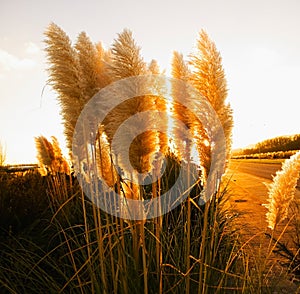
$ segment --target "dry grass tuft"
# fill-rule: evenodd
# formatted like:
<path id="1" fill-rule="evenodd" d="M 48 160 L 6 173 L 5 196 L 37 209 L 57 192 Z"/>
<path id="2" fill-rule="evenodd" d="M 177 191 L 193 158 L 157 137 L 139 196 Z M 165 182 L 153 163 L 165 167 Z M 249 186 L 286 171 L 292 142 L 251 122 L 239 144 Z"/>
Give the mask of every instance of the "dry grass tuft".
<path id="1" fill-rule="evenodd" d="M 78 118 L 85 105 L 92 97 L 96 93 L 102 88 L 112 82 L 107 72 L 107 65 L 109 62 L 109 53 L 104 50 L 101 44 L 94 45 L 84 32 L 80 33 L 74 47 L 71 41 L 64 31 L 54 23 L 51 23 L 45 33 L 46 52 L 49 65 L 48 71 L 49 73 L 49 83 L 58 94 L 58 100 L 61 107 L 68 149 L 71 150 L 74 130 Z"/>
<path id="2" fill-rule="evenodd" d="M 293 201 L 298 180 L 299 176 L 300 164 L 300 151 L 284 162 L 280 171 L 277 171 L 272 183 L 269 188 L 268 211 L 266 215 L 269 228 L 274 229 L 276 225 L 287 217 L 289 205 Z"/>
<path id="3" fill-rule="evenodd" d="M 217 49 L 215 44 L 204 30 L 201 30 L 197 44 L 197 52 L 191 55 L 190 65 L 192 66 L 193 70 L 191 77 L 191 83 L 210 103 L 216 112 L 221 122 L 226 140 L 226 149 L 227 159 L 231 158 L 230 157 L 232 142 L 232 131 L 233 123 L 232 110 L 228 102 L 226 102 L 228 92 L 224 69 L 223 69 L 221 56 Z"/>
<path id="4" fill-rule="evenodd" d="M 43 136 L 35 137 L 35 141 L 37 150 L 37 157 L 39 164 L 39 170 L 42 175 L 47 175 L 49 171 L 50 174 L 61 173 L 70 174 L 70 168 L 68 163 L 64 157 L 62 153 L 57 139 L 53 136 L 51 137 L 52 143 Z"/>
<path id="5" fill-rule="evenodd" d="M 110 73 L 113 80 L 119 80 L 124 78 L 147 74 L 147 69 L 146 64 L 140 54 L 140 49 L 136 44 L 129 30 L 124 30 L 117 38 L 112 46 L 112 52 L 110 69 Z M 116 154 L 122 154 L 124 144 L 129 137 L 130 133 L 139 135 L 137 139 L 131 145 L 129 157 L 134 168 L 140 173 L 150 172 L 151 168 L 151 157 L 156 150 L 157 134 L 154 130 L 139 134 L 139 129 L 147 129 L 149 122 L 141 122 L 140 125 L 134 126 L 130 125 L 130 128 L 125 129 L 126 134 L 120 138 L 116 139 L 121 141 L 111 148 L 118 148 L 112 151 Z M 111 144 L 116 131 L 122 122 L 134 115 L 141 112 L 155 109 L 155 99 L 151 96 L 139 96 L 127 100 L 117 106 L 106 118 L 103 123 L 104 129 L 107 135 L 109 143 Z M 146 87 L 146 85 L 137 84 L 135 89 L 121 89 L 124 91 L 130 91 L 127 93 L 138 93 L 141 87 Z M 119 156 L 118 161 L 120 165 L 126 168 L 123 156 Z"/>
<path id="6" fill-rule="evenodd" d="M 6 160 L 6 149 L 4 145 L 3 145 L 1 141 L 0 142 L 0 167 L 4 165 Z"/>
<path id="7" fill-rule="evenodd" d="M 63 30 L 55 24 L 51 23 L 45 33 L 46 37 L 45 44 L 46 42 L 46 50 L 49 66 L 49 83 L 58 94 L 58 99 L 62 109 L 61 113 L 62 113 L 64 124 L 67 143 L 70 150 L 72 149 L 72 142 L 73 134 L 77 119 L 85 103 L 84 99 L 82 96 L 82 80 L 79 61 L 76 51 L 72 46 L 69 38 Z"/>

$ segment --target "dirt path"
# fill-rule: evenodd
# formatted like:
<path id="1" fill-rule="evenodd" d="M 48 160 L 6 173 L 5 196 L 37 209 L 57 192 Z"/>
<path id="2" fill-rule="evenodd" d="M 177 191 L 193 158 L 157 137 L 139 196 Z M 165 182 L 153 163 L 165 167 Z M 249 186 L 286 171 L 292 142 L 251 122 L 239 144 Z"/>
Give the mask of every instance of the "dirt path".
<path id="1" fill-rule="evenodd" d="M 276 171 L 281 168 L 281 164 L 251 163 L 244 161 L 235 161 L 233 160 L 230 165 L 227 175 L 230 180 L 229 190 L 230 192 L 230 205 L 232 210 L 238 215 L 237 222 L 243 225 L 245 228 L 244 232 L 246 236 L 244 237 L 250 237 L 256 234 L 260 234 L 262 232 L 267 232 L 271 233 L 271 230 L 267 229 L 266 214 L 267 210 L 264 204 L 267 204 L 268 194 L 268 190 L 267 185 L 272 182 L 272 175 L 275 175 Z M 279 226 L 278 231 L 286 225 L 288 221 L 286 221 Z M 297 197 L 300 197 L 300 191 L 296 190 Z"/>
<path id="2" fill-rule="evenodd" d="M 254 163 L 252 169 L 249 169 L 249 163 L 238 162 L 232 161 L 229 168 L 228 174 L 227 174 L 230 179 L 229 194 L 230 192 L 230 201 L 231 209 L 238 215 L 237 221 L 245 226 L 245 233 L 250 237 L 255 234 L 265 230 L 267 227 L 265 216 L 267 209 L 262 205 L 267 203 L 267 188 L 266 184 L 270 184 L 271 180 L 264 177 L 256 176 L 254 171 L 261 168 L 254 168 L 258 165 Z M 247 172 L 244 170 L 247 168 Z"/>
<path id="3" fill-rule="evenodd" d="M 265 266 L 272 267 L 272 271 L 279 274 L 283 269 L 282 265 L 283 259 L 277 254 L 272 253 L 272 246 L 274 245 L 266 235 L 265 233 L 272 234 L 272 232 L 277 239 L 281 232 L 285 230 L 284 234 L 280 240 L 292 244 L 291 236 L 290 232 L 292 228 L 288 226 L 285 229 L 288 220 L 279 225 L 274 233 L 267 226 L 266 215 L 267 209 L 263 204 L 267 204 L 268 192 L 267 185 L 272 182 L 272 177 L 281 166 L 281 164 L 271 164 L 251 163 L 244 161 L 235 161 L 233 160 L 230 165 L 226 178 L 230 179 L 229 190 L 230 197 L 229 206 L 235 215 L 235 223 L 240 229 L 242 242 L 250 245 L 244 247 L 251 251 L 250 254 L 255 261 L 260 260 L 262 267 L 264 262 L 269 262 Z M 278 292 L 281 293 L 296 293 L 290 290 L 294 289 L 294 285 L 287 281 L 282 281 L 283 289 L 287 288 L 290 292 Z M 297 197 L 300 197 L 300 191 L 297 189 Z"/>

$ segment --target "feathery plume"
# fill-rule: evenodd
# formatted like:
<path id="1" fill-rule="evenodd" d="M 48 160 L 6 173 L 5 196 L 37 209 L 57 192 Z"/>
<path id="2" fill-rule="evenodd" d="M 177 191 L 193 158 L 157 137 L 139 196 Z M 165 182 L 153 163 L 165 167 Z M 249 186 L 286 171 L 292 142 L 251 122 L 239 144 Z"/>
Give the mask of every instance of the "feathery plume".
<path id="1" fill-rule="evenodd" d="M 175 122 L 174 127 L 175 146 L 176 145 L 183 158 L 188 161 L 193 157 L 194 161 L 201 165 L 203 181 L 205 179 L 206 171 L 209 167 L 207 156 L 210 152 L 209 145 L 204 143 L 209 141 L 202 124 L 196 116 L 193 109 L 187 109 L 187 107 L 175 101 L 173 103 L 173 110 L 174 116 L 177 120 L 182 122 L 190 131 L 190 135 L 187 137 L 180 127 Z M 193 97 L 189 90 L 189 84 L 191 73 L 187 63 L 183 60 L 183 55 L 175 51 L 173 54 L 172 65 L 172 76 L 177 80 L 183 81 L 183 83 L 175 82 L 172 86 L 172 93 L 174 98 L 186 103 L 193 99 L 197 99 L 197 97 Z M 196 149 L 198 153 L 196 159 L 192 150 Z"/>
<path id="2" fill-rule="evenodd" d="M 78 57 L 81 75 L 82 91 L 82 95 L 87 103 L 99 90 L 111 83 L 111 79 L 108 74 L 107 66 L 109 59 L 108 55 L 100 43 L 96 45 L 92 43 L 90 39 L 85 32 L 81 32 L 78 36 L 75 46 Z M 101 160 L 97 164 L 99 175 L 106 180 L 109 186 L 113 186 L 116 179 L 110 157 L 110 148 L 108 143 L 104 140 L 105 136 L 100 126 L 98 132 L 99 132 L 98 141 L 94 142 L 96 153 L 96 160 Z M 87 146 L 83 146 L 83 154 L 86 155 Z M 92 116 L 88 119 L 92 120 Z M 94 124 L 97 122 L 89 122 Z M 88 136 L 90 134 L 84 134 Z"/>
<path id="3" fill-rule="evenodd" d="M 78 37 L 75 46 L 78 55 L 81 72 L 82 82 L 82 94 L 85 98 L 84 100 L 88 101 L 91 98 L 102 88 L 108 85 L 111 81 L 107 73 L 106 66 L 104 59 L 108 57 L 106 57 L 105 51 L 100 43 L 98 45 L 94 45 L 86 34 L 85 32 L 81 32 Z"/>
<path id="4" fill-rule="evenodd" d="M 48 68 L 49 76 L 48 82 L 58 94 L 58 100 L 61 107 L 61 113 L 63 118 L 67 145 L 70 151 L 72 148 L 72 142 L 73 134 L 77 119 L 85 103 L 82 93 L 82 81 L 78 56 L 76 52 L 72 47 L 70 39 L 62 29 L 52 22 L 45 32 L 46 40 L 45 38 L 46 47 L 45 49 L 50 67 Z"/>
<path id="5" fill-rule="evenodd" d="M 172 85 L 172 93 L 173 101 L 172 105 L 174 118 L 176 119 L 173 127 L 173 131 L 174 135 L 175 145 L 180 156 L 184 158 L 187 157 L 186 160 L 190 160 L 190 153 L 191 137 L 187 138 L 179 125 L 177 125 L 176 120 L 181 121 L 187 128 L 191 129 L 194 123 L 196 123 L 196 118 L 192 111 L 193 110 L 188 109 L 183 105 L 177 102 L 177 100 L 184 102 L 188 101 L 190 98 L 188 87 L 186 83 L 188 82 L 190 74 L 188 67 L 183 58 L 182 54 L 174 50 L 172 61 L 172 76 L 176 80 Z M 178 83 L 177 80 L 181 80 L 185 83 Z M 187 148 L 190 150 L 185 150 Z M 184 151 L 188 151 L 187 153 Z M 187 145 L 187 147 L 184 146 Z"/>
<path id="6" fill-rule="evenodd" d="M 111 63 L 109 68 L 113 80 L 117 80 L 130 77 L 147 74 L 146 64 L 140 55 L 140 49 L 136 44 L 129 30 L 125 30 L 120 34 L 119 34 L 112 47 Z M 121 124 L 133 115 L 140 113 L 144 111 L 153 109 L 155 105 L 153 97 L 149 96 L 139 96 L 127 100 L 115 107 L 113 111 L 107 115 L 103 123 L 104 130 L 107 135 L 109 143 L 111 144 L 116 131 Z M 147 131 L 147 132 L 140 134 L 131 146 L 129 155 L 132 166 L 140 173 L 148 172 L 151 168 L 151 164 L 150 159 L 156 148 L 157 136 L 155 131 Z M 127 129 L 120 140 L 115 146 L 117 149 L 112 151 L 116 154 L 122 154 L 122 148 L 125 146 L 124 141 L 130 133 L 141 130 L 148 126 L 148 122 L 144 121 L 141 125 L 136 126 L 137 129 Z M 137 84 L 134 92 L 138 92 L 139 87 L 146 87 L 146 85 Z M 124 159 L 120 156 L 117 161 L 122 165 Z M 127 89 L 130 91 L 133 89 Z M 126 91 L 126 89 L 121 90 Z"/>
<path id="7" fill-rule="evenodd" d="M 232 140 L 231 136 L 233 124 L 232 111 L 230 105 L 226 102 L 227 94 L 227 84 L 223 67 L 222 66 L 222 59 L 220 53 L 218 52 L 214 42 L 210 40 L 206 32 L 202 30 L 199 35 L 199 38 L 197 42 L 197 52 L 191 56 L 191 60 L 190 63 L 194 69 L 191 76 L 191 83 L 210 103 L 216 112 L 221 122 L 226 140 L 226 158 L 229 159 L 231 150 Z"/>
<path id="8" fill-rule="evenodd" d="M 266 216 L 269 228 L 274 229 L 276 225 L 287 217 L 289 205 L 293 201 L 297 184 L 299 176 L 300 166 L 300 151 L 299 151 L 289 159 L 285 160 L 280 171 L 277 171 L 272 183 L 269 187 L 269 194 L 268 202 L 269 202 L 266 206 L 268 209 Z"/>
<path id="9" fill-rule="evenodd" d="M 68 163 L 63 155 L 58 141 L 56 137 L 52 136 L 51 138 L 52 142 L 52 147 L 54 154 L 54 160 L 52 163 L 52 169 L 56 172 L 65 173 L 69 175 L 71 171 L 70 172 L 70 167 Z"/>
<path id="10" fill-rule="evenodd" d="M 73 49 L 70 39 L 63 30 L 53 23 L 51 23 L 45 33 L 45 38 L 47 58 L 50 65 L 49 70 L 49 83 L 58 94 L 58 99 L 61 107 L 61 111 L 64 123 L 67 146 L 72 151 L 73 135 L 77 120 L 82 110 L 88 101 L 102 88 L 112 82 L 108 74 L 107 65 L 109 62 L 109 54 L 103 48 L 101 44 L 94 45 L 89 38 L 84 32 L 80 33 Z M 83 142 L 76 142 L 79 146 L 78 150 L 82 150 L 78 159 L 80 163 L 86 156 L 87 152 L 87 148 Z M 107 145 L 102 145 L 109 150 L 101 151 L 106 154 L 110 151 Z M 91 134 L 84 134 L 84 130 L 76 130 L 83 132 L 81 138 Z M 104 164 L 108 164 L 107 159 Z M 110 164 L 109 166 L 104 168 L 111 168 Z"/>
<path id="11" fill-rule="evenodd" d="M 122 33 L 118 34 L 118 39 L 116 39 L 112 47 L 112 58 L 111 69 L 112 77 L 116 80 L 122 79 L 128 77 L 141 75 L 146 73 L 146 64 L 140 55 L 140 47 L 137 46 L 133 38 L 131 30 L 125 29 Z"/>
<path id="12" fill-rule="evenodd" d="M 43 136 L 38 136 L 40 137 L 35 137 L 35 141 L 37 150 L 37 158 L 39 163 L 40 171 L 41 175 L 46 175 L 48 170 L 52 174 L 58 173 L 63 173 L 70 174 L 70 168 L 66 160 L 63 156 L 57 139 L 52 135 L 52 143 Z"/>
<path id="13" fill-rule="evenodd" d="M 109 68 L 111 61 L 111 51 L 109 50 L 104 50 L 103 45 L 99 42 L 95 44 L 95 45 L 97 52 L 97 65 L 96 70 L 98 74 L 98 85 L 101 89 L 108 85 L 112 82 L 112 79 L 110 75 Z"/>
<path id="14" fill-rule="evenodd" d="M 117 180 L 117 173 L 113 164 L 111 156 L 109 142 L 108 144 L 107 138 L 104 132 L 100 129 L 98 138 L 97 138 L 95 146 L 96 154 L 97 171 L 99 176 L 104 180 L 109 187 L 113 187 Z"/>
<path id="15" fill-rule="evenodd" d="M 154 58 L 153 61 L 152 59 L 148 66 L 148 69 L 151 74 L 158 75 L 161 73 L 160 70 L 158 63 Z"/>
<path id="16" fill-rule="evenodd" d="M 50 167 L 55 159 L 55 152 L 54 152 L 52 144 L 43 136 L 38 136 L 40 137 L 36 137 L 35 140 L 37 151 L 37 158 L 40 165 L 48 166 Z"/>
<path id="17" fill-rule="evenodd" d="M 157 110 L 161 112 L 160 120 L 157 125 L 159 127 L 160 131 L 157 135 L 159 139 L 159 149 L 162 154 L 167 154 L 169 149 L 168 127 L 170 122 L 169 121 L 169 115 L 167 111 L 168 106 L 171 102 L 166 101 L 167 96 L 167 92 L 165 80 L 160 77 L 156 78 L 158 79 L 153 79 L 149 86 L 151 93 L 153 93 L 153 110 Z M 152 59 L 148 66 L 148 70 L 150 74 L 155 75 L 162 75 L 160 68 L 156 60 Z"/>

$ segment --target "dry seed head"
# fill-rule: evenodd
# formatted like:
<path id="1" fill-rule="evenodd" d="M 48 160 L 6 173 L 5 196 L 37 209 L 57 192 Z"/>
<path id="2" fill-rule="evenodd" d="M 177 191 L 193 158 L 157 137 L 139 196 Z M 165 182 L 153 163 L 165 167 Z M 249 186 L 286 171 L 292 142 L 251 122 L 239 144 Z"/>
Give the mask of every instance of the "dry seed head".
<path id="1" fill-rule="evenodd" d="M 45 50 L 47 55 L 49 66 L 48 70 L 49 74 L 49 83 L 58 94 L 58 100 L 61 106 L 62 111 L 61 111 L 65 127 L 65 133 L 68 147 L 71 151 L 73 133 L 77 119 L 84 104 L 84 100 L 82 94 L 82 84 L 79 61 L 77 53 L 72 47 L 70 39 L 62 29 L 53 23 L 50 24 L 45 33 L 46 38 L 45 40 L 46 46 Z"/>
<path id="2" fill-rule="evenodd" d="M 157 61 L 153 59 L 153 61 L 152 59 L 148 66 L 148 69 L 151 74 L 158 75 L 160 74 L 160 69 Z"/>
<path id="3" fill-rule="evenodd" d="M 51 167 L 52 163 L 55 159 L 55 152 L 51 143 L 43 136 L 38 136 L 40 137 L 35 137 L 35 140 L 37 152 L 37 158 L 40 165 L 41 166 L 46 166 Z"/>
<path id="4" fill-rule="evenodd" d="M 192 110 L 188 109 L 181 104 L 176 102 L 177 99 L 184 102 L 189 100 L 190 98 L 188 86 L 186 84 L 189 78 L 190 74 L 188 67 L 183 58 L 183 55 L 175 51 L 173 52 L 172 67 L 172 77 L 185 83 L 178 83 L 175 79 L 175 81 L 172 85 L 172 96 L 174 100 L 172 104 L 173 114 L 175 120 L 173 123 L 173 129 L 175 144 L 177 147 L 177 152 L 186 147 L 182 146 L 186 144 L 190 145 L 190 139 L 185 137 L 180 125 L 176 121 L 182 122 L 184 125 L 190 129 L 195 119 Z M 186 155 L 182 154 L 180 155 L 183 157 Z"/>
<path id="5" fill-rule="evenodd" d="M 36 145 L 37 151 L 37 157 L 39 164 L 39 171 L 42 175 L 46 175 L 48 169 L 52 173 L 60 172 L 63 173 L 70 174 L 70 169 L 69 165 L 66 160 L 63 156 L 57 139 L 55 137 L 51 137 L 52 139 L 52 143 L 42 136 L 40 136 L 35 138 Z"/>
<path id="6" fill-rule="evenodd" d="M 100 89 L 108 85 L 111 81 L 108 77 L 106 67 L 104 61 L 105 52 L 101 45 L 102 44 L 94 45 L 91 41 L 85 32 L 81 32 L 78 37 L 75 46 L 78 55 L 81 73 L 82 81 L 82 94 L 87 101 L 93 97 Z"/>
<path id="7" fill-rule="evenodd" d="M 133 38 L 132 33 L 130 30 L 125 29 L 122 33 L 118 34 L 118 39 L 116 39 L 112 47 L 112 61 L 110 70 L 114 79 L 117 80 L 122 79 L 128 77 L 135 76 L 143 74 L 146 74 L 146 65 L 140 55 L 140 47 L 137 46 Z"/>
<path id="8" fill-rule="evenodd" d="M 51 138 L 52 142 L 52 147 L 54 152 L 55 158 L 55 159 L 52 163 L 52 170 L 54 170 L 56 172 L 65 173 L 69 175 L 71 171 L 70 172 L 70 167 L 67 161 L 63 155 L 58 141 L 56 137 L 52 136 Z"/>
<path id="9" fill-rule="evenodd" d="M 269 187 L 269 195 L 267 207 L 268 211 L 266 214 L 268 225 L 269 228 L 274 229 L 276 225 L 287 217 L 289 205 L 293 201 L 297 184 L 297 181 L 299 177 L 300 165 L 300 151 L 299 151 L 289 159 L 285 160 L 280 171 L 277 171 L 272 183 Z"/>
<path id="10" fill-rule="evenodd" d="M 97 170 L 98 174 L 105 182 L 109 187 L 113 187 L 115 184 L 117 180 L 117 173 L 113 164 L 111 156 L 110 147 L 109 142 L 108 144 L 107 138 L 104 132 L 100 128 L 99 133 L 99 134 L 95 143 L 96 154 Z"/>
<path id="11" fill-rule="evenodd" d="M 153 101 L 153 105 L 151 106 L 153 110 L 157 110 L 161 112 L 160 120 L 159 125 L 160 123 L 160 129 L 161 131 L 157 133 L 159 140 L 159 144 L 158 142 L 160 152 L 166 155 L 169 149 L 169 145 L 168 130 L 170 121 L 169 114 L 167 111 L 168 106 L 168 102 L 166 100 L 167 94 L 166 83 L 164 79 L 159 78 L 157 79 L 153 79 L 153 82 L 148 85 L 150 91 L 153 95 L 151 100 Z M 152 75 L 162 75 L 158 64 L 156 60 L 152 60 L 149 65 L 148 69 Z M 170 100 L 169 104 L 172 102 Z"/>
<path id="12" fill-rule="evenodd" d="M 230 157 L 232 141 L 232 131 L 233 123 L 232 110 L 230 106 L 226 101 L 228 92 L 227 88 L 227 84 L 224 71 L 222 64 L 222 59 L 220 54 L 217 50 L 215 43 L 211 41 L 206 32 L 202 30 L 199 35 L 199 39 L 197 41 L 197 51 L 193 55 L 192 53 L 190 63 L 193 68 L 193 72 L 190 80 L 193 86 L 209 101 L 216 112 L 221 122 L 226 140 L 226 156 L 228 160 Z"/>
<path id="13" fill-rule="evenodd" d="M 140 49 L 136 44 L 129 30 L 125 30 L 120 34 L 119 34 L 112 47 L 111 63 L 109 70 L 112 76 L 113 80 L 117 80 L 135 76 L 147 74 L 146 64 L 140 55 Z M 111 144 L 118 127 L 129 118 L 135 114 L 155 108 L 155 98 L 151 96 L 139 96 L 127 100 L 115 107 L 113 111 L 107 115 L 103 123 L 104 130 L 107 135 L 109 144 Z M 138 171 L 143 173 L 148 171 L 150 166 L 150 157 L 155 151 L 155 144 L 157 135 L 156 132 L 148 132 L 140 135 L 138 141 L 139 145 L 133 144 L 131 156 L 133 166 L 137 168 Z M 148 87 L 148 85 L 135 84 L 137 85 L 130 85 L 136 89 L 128 89 L 128 93 L 138 93 L 141 89 L 141 87 Z M 117 144 L 118 148 L 122 148 L 124 139 L 122 136 L 122 140 Z M 118 158 L 121 165 L 122 163 L 122 158 Z M 112 150 L 118 154 L 120 153 L 115 150 Z M 127 89 L 121 89 L 126 92 Z M 137 128 L 141 128 L 141 126 L 136 126 Z M 129 132 L 133 130 L 126 130 Z"/>
<path id="14" fill-rule="evenodd" d="M 206 154 L 209 149 L 204 143 L 204 140 L 209 141 L 205 131 L 202 126 L 202 124 L 193 112 L 193 109 L 188 109 L 184 106 L 176 102 L 173 102 L 173 110 L 174 116 L 177 120 L 183 122 L 189 129 L 191 134 L 190 138 L 183 137 L 183 133 L 179 124 L 179 127 L 175 121 L 174 126 L 174 131 L 175 143 L 180 151 L 183 149 L 182 142 L 186 142 L 187 145 L 190 150 L 181 156 L 185 157 L 189 157 L 185 159 L 190 161 L 191 151 L 194 143 L 198 152 L 198 155 L 201 165 L 206 172 L 202 174 L 208 174 L 210 164 Z M 191 73 L 186 62 L 183 60 L 183 55 L 175 51 L 173 54 L 172 67 L 172 74 L 175 79 L 181 80 L 185 83 L 179 83 L 177 82 L 173 84 L 172 91 L 173 97 L 181 100 L 187 102 L 198 98 L 193 96 L 190 92 L 188 83 L 191 77 Z"/>

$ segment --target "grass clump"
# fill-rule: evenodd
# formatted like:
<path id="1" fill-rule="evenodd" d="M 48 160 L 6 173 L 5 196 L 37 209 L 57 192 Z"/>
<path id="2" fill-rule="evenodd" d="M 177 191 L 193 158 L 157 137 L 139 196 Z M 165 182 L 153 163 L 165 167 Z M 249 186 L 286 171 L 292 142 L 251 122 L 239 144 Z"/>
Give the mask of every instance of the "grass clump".
<path id="1" fill-rule="evenodd" d="M 84 129 L 77 129 L 77 140 L 73 140 L 77 120 L 85 106 L 95 93 L 114 82 L 125 78 L 147 75 L 151 77 L 161 72 L 155 60 L 149 64 L 144 61 L 130 31 L 124 29 L 108 51 L 92 43 L 84 32 L 80 34 L 74 47 L 66 34 L 56 24 L 51 24 L 46 31 L 46 50 L 49 63 L 49 82 L 58 94 L 67 142 L 73 162 L 78 168 L 76 178 L 63 168 L 65 163 L 55 139 L 50 142 L 44 137 L 36 138 L 40 164 L 48 172 L 29 186 L 30 197 L 43 197 L 45 211 L 21 231 L 10 233 L 0 240 L 1 254 L 0 269 L 0 293 L 7 293 L 136 293 L 218 293 L 253 292 L 247 259 L 240 244 L 238 235 L 231 223 L 231 218 L 225 205 L 227 192 L 219 188 L 224 167 L 216 172 L 211 170 L 213 160 L 220 162 L 229 158 L 231 146 L 232 112 L 227 101 L 227 86 L 220 55 L 215 45 L 204 31 L 200 32 L 196 52 L 187 63 L 179 53 L 174 53 L 173 76 L 183 82 L 171 86 L 171 101 L 163 100 L 167 85 L 163 79 L 156 79 L 156 82 L 135 84 L 115 94 L 121 95 L 126 90 L 135 92 L 142 89 L 152 93 L 131 98 L 121 103 L 109 112 L 94 133 L 86 133 Z M 124 204 L 128 199 L 143 200 L 158 198 L 172 188 L 178 179 L 181 168 L 185 175 L 177 187 L 178 199 L 185 198 L 173 210 L 150 219 L 119 218 L 100 209 L 97 205 L 97 199 L 104 199 L 108 192 L 101 188 L 100 178 L 105 181 L 111 189 L 123 196 Z M 127 171 L 122 153 L 128 136 L 113 144 L 116 131 L 130 116 L 149 111 L 163 113 L 160 131 L 155 128 L 137 134 L 133 139 L 128 150 L 130 159 L 135 171 Z M 176 103 L 176 98 L 181 97 L 184 90 L 187 105 L 211 105 L 212 117 L 203 110 L 202 117 L 212 129 L 204 126 L 196 116 L 190 115 L 198 109 L 188 109 Z M 162 165 L 155 156 L 159 150 L 166 159 L 166 170 L 158 177 Z M 177 122 L 171 127 L 170 121 L 172 117 L 182 122 L 192 135 L 187 137 Z M 135 172 L 148 173 L 152 184 L 142 185 L 143 179 Z M 91 199 L 86 196 L 82 189 L 87 182 L 93 193 Z M 143 129 L 135 123 L 125 135 Z M 154 120 L 154 115 L 142 122 L 145 127 Z M 111 98 L 101 102 L 105 107 L 110 105 Z M 119 203 L 110 203 L 120 209 L 127 209 Z M 223 133 L 225 146 L 218 147 Z M 71 149 L 75 146 L 80 153 L 72 154 Z M 193 149 L 197 152 L 196 160 L 192 160 Z M 13 187 L 9 184 L 5 191 L 12 191 Z M 221 151 L 213 158 L 213 150 Z M 156 209 L 160 209 L 163 204 L 158 202 Z M 205 189 L 213 183 L 214 188 Z M 212 171 L 215 177 L 208 177 Z M 94 124 L 93 117 L 88 123 Z M 132 183 L 131 179 L 140 180 Z M 204 198 L 209 189 L 209 196 Z"/>
<path id="2" fill-rule="evenodd" d="M 46 290 L 50 293 L 164 293 L 181 293 L 186 291 L 202 293 L 240 291 L 247 283 L 242 267 L 239 245 L 231 227 L 230 221 L 221 205 L 226 199 L 226 191 L 217 193 L 205 206 L 200 207 L 196 204 L 201 190 L 200 186 L 194 188 L 188 199 L 166 215 L 157 219 L 148 220 L 144 223 L 125 221 L 105 213 L 84 196 L 76 180 L 71 185 L 68 177 L 51 175 L 44 179 L 46 184 L 42 190 L 47 191 L 49 208 L 44 215 L 28 226 L 1 239 L 0 289 L 2 293 L 40 293 Z M 51 194 L 59 192 L 68 194 L 68 199 L 60 203 L 53 201 Z M 176 171 L 176 162 L 172 162 L 168 169 Z M 188 217 L 189 204 L 192 216 Z M 171 179 L 163 178 L 166 182 Z M 138 242 L 134 239 L 139 236 Z M 68 189 L 63 189 L 66 184 Z M 171 172 L 165 174 L 170 176 Z M 188 225 L 190 230 L 188 235 Z"/>

